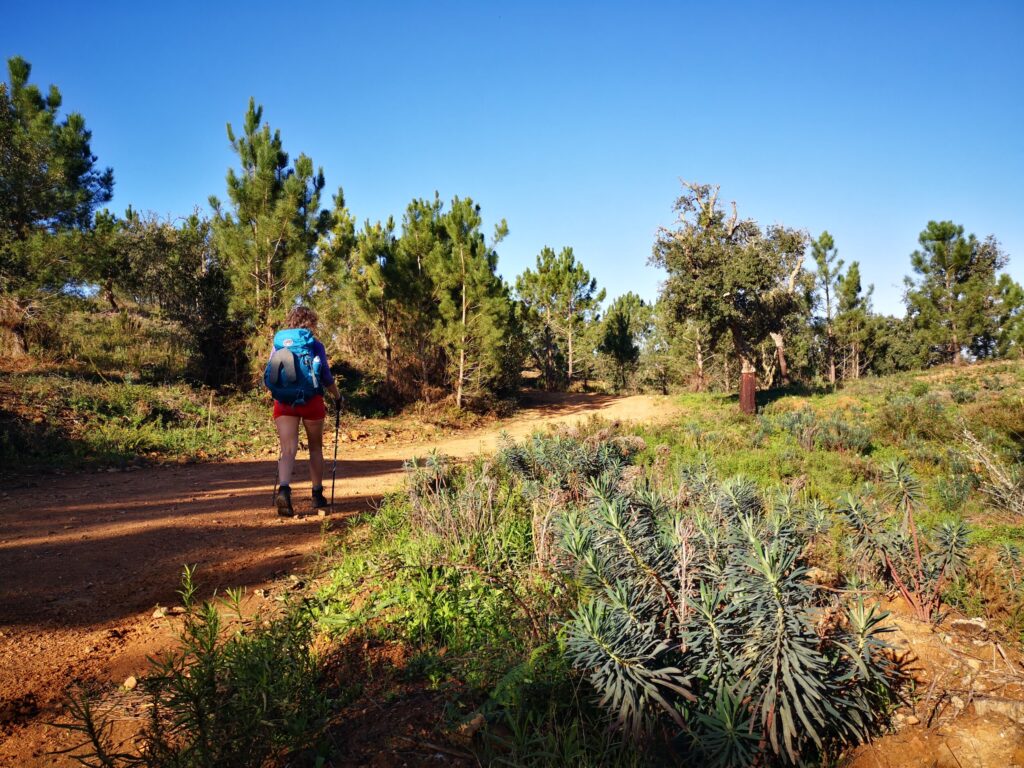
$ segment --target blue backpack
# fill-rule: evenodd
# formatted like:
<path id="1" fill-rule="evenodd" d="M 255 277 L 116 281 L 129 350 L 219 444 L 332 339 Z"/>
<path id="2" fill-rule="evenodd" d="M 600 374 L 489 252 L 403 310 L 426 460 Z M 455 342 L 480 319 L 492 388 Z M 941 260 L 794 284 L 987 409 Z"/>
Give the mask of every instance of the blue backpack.
<path id="1" fill-rule="evenodd" d="M 314 352 L 314 335 L 305 328 L 279 330 L 274 337 L 274 351 L 265 369 L 264 382 L 275 400 L 287 405 L 301 405 L 320 392 L 319 372 L 322 361 Z"/>

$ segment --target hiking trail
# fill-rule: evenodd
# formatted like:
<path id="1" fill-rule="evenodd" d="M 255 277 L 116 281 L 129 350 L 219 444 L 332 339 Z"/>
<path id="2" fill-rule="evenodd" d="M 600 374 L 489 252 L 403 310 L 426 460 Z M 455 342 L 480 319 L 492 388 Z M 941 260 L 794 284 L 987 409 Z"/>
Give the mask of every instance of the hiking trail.
<path id="1" fill-rule="evenodd" d="M 271 507 L 276 459 L 253 459 L 60 476 L 41 476 L 34 486 L 13 489 L 0 497 L 0 766 L 75 765 L 67 756 L 47 754 L 74 744 L 78 736 L 46 724 L 63 716 L 63 696 L 70 685 L 85 682 L 109 686 L 146 673 L 146 657 L 171 644 L 170 622 L 153 614 L 159 606 L 177 606 L 182 565 L 194 563 L 201 596 L 240 586 L 252 591 L 301 570 L 320 542 L 323 519 L 310 512 L 306 454 L 301 451 L 293 485 L 298 518 L 279 518 Z M 503 431 L 519 439 L 546 425 L 571 423 L 598 416 L 606 419 L 646 423 L 665 420 L 676 411 L 668 398 L 651 396 L 616 397 L 593 394 L 535 395 L 517 415 L 492 427 L 434 441 L 376 444 L 340 443 L 333 525 L 369 509 L 374 500 L 401 485 L 403 461 L 435 450 L 458 458 L 493 452 Z M 326 490 L 329 495 L 334 430 L 325 427 Z"/>

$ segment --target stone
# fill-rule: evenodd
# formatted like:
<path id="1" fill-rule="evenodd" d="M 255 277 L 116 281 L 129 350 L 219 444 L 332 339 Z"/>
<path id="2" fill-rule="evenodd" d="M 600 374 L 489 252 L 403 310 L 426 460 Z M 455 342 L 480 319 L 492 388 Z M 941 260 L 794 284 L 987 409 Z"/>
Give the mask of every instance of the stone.
<path id="1" fill-rule="evenodd" d="M 135 676 L 130 676 L 123 682 L 123 688 L 130 691 L 136 688 L 137 684 L 137 680 Z"/>
<path id="2" fill-rule="evenodd" d="M 987 622 L 983 618 L 977 617 L 968 619 L 959 619 L 952 621 L 950 625 L 953 630 L 959 634 L 970 637 L 985 634 L 988 630 Z"/>
<path id="3" fill-rule="evenodd" d="M 1024 701 L 1018 701 L 1005 699 L 985 698 L 978 698 L 973 701 L 974 709 L 979 716 L 995 714 L 1006 718 L 1019 724 L 1024 724 Z"/>

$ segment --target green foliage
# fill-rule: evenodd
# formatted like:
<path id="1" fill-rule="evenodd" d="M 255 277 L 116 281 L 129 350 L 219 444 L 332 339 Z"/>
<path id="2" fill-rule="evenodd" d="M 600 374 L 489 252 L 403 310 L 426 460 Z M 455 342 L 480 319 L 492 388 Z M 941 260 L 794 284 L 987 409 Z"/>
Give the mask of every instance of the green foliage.
<path id="1" fill-rule="evenodd" d="M 948 412 L 939 399 L 928 392 L 926 384 L 922 395 L 894 393 L 888 395 L 877 416 L 879 430 L 887 434 L 893 441 L 898 443 L 914 438 L 938 436 L 952 436 L 952 426 Z"/>
<path id="2" fill-rule="evenodd" d="M 71 708 L 80 721 L 71 727 L 87 737 L 79 760 L 106 768 L 149 766 L 160 768 L 260 767 L 293 753 L 314 751 L 329 713 L 329 702 L 320 683 L 320 664 L 312 649 L 316 627 L 306 606 L 299 604 L 285 606 L 283 613 L 253 632 L 245 628 L 247 621 L 240 608 L 241 591 L 230 592 L 226 601 L 196 603 L 192 569 L 185 568 L 181 593 L 185 611 L 177 648 L 153 660 L 151 672 L 140 684 L 149 704 L 146 724 L 131 753 L 117 752 L 102 712 L 90 701 L 78 699 Z M 224 608 L 234 614 L 234 622 L 227 622 L 221 614 Z"/>
<path id="3" fill-rule="evenodd" d="M 585 698 L 581 698 L 578 681 L 565 656 L 564 640 L 559 639 L 533 650 L 525 660 L 511 668 L 495 685 L 483 710 L 488 717 L 488 727 L 483 732 L 482 747 L 478 754 L 482 764 L 496 766 L 604 766 L 620 768 L 660 764 L 668 757 L 655 750 L 645 755 L 639 754 L 628 740 L 606 728 L 599 710 Z"/>
<path id="4" fill-rule="evenodd" d="M 215 196 L 211 196 L 210 204 L 214 211 L 213 229 L 217 250 L 231 285 L 230 310 L 257 334 L 250 342 L 252 360 L 262 361 L 270 325 L 307 289 L 307 277 L 313 261 L 313 248 L 331 223 L 329 212 L 319 210 L 320 196 L 325 184 L 322 170 L 314 170 L 313 160 L 301 153 L 291 166 L 278 131 L 271 132 L 269 124 L 260 125 L 264 110 L 250 99 L 241 134 L 236 135 L 231 125 L 227 125 L 227 136 L 241 164 L 240 173 L 230 168 L 227 175 L 227 189 L 231 210 L 227 210 Z"/>
<path id="5" fill-rule="evenodd" d="M 557 255 L 553 249 L 545 246 L 536 259 L 536 271 L 527 268 L 516 280 L 516 293 L 524 308 L 531 355 L 542 373 L 546 388 L 550 389 L 563 380 L 571 386 L 581 358 L 579 340 L 585 333 L 587 326 L 596 321 L 598 307 L 605 297 L 605 289 L 598 290 L 596 281 L 575 257 L 572 248 L 566 246 Z M 590 350 L 583 348 L 584 361 Z"/>
<path id="6" fill-rule="evenodd" d="M 850 451 L 862 454 L 868 452 L 871 446 L 871 432 L 869 427 L 864 424 L 863 413 L 854 412 L 846 415 L 836 411 L 822 418 L 809 408 L 782 414 L 778 419 L 779 427 L 793 435 L 804 450 L 811 450 L 815 448 L 832 451 Z"/>
<path id="7" fill-rule="evenodd" d="M 643 440 L 616 436 L 598 423 L 590 434 L 545 434 L 536 432 L 528 439 L 518 443 L 504 437 L 494 463 L 523 483 L 522 493 L 527 499 L 534 500 L 547 496 L 577 502 L 585 498 L 590 483 L 599 477 L 621 478 L 631 456 L 644 447 Z"/>
<path id="8" fill-rule="evenodd" d="M 89 226 L 94 208 L 112 199 L 113 173 L 110 169 L 98 169 L 90 147 L 91 132 L 86 129 L 84 117 L 79 112 L 72 112 L 59 119 L 58 113 L 63 101 L 60 90 L 52 84 L 45 96 L 37 85 L 28 84 L 32 65 L 16 56 L 7 60 L 8 83 L 0 83 L 0 198 L 0 252 L 5 254 L 12 241 L 27 239 L 33 230 L 83 230 Z"/>
<path id="9" fill-rule="evenodd" d="M 46 311 L 74 276 L 78 234 L 91 228 L 93 210 L 113 197 L 113 170 L 98 168 L 90 147 L 91 135 L 80 112 L 71 112 L 59 118 L 62 99 L 59 89 L 51 84 L 45 96 L 38 86 L 29 83 L 31 64 L 17 56 L 7 60 L 8 82 L 0 82 L 0 328 L 10 332 L 21 352 L 28 351 L 32 326 Z"/>
<path id="10" fill-rule="evenodd" d="M 907 307 L 922 342 L 929 347 L 934 361 L 959 363 L 966 348 L 976 357 L 984 357 L 993 353 L 998 329 L 995 322 L 996 274 L 1006 263 L 1007 258 L 993 236 L 980 243 L 974 235 L 964 236 L 964 228 L 949 221 L 930 221 L 918 239 L 922 248 L 911 255 L 911 263 L 918 280 L 907 278 Z"/>
<path id="11" fill-rule="evenodd" d="M 504 221 L 500 222 L 490 243 L 484 241 L 480 208 L 469 199 L 454 198 L 447 212 L 439 199 L 411 201 L 403 218 L 401 234 L 397 234 L 394 219 L 365 225 L 358 234 L 340 193 L 335 199 L 334 226 L 321 242 L 320 253 L 313 276 L 311 293 L 314 303 L 338 323 L 334 344 L 349 361 L 380 372 L 384 380 L 379 395 L 392 406 L 418 399 L 436 400 L 451 392 L 459 408 L 510 392 L 517 384 L 522 358 L 518 323 L 506 284 L 497 274 L 496 246 L 508 231 Z"/>
<path id="12" fill-rule="evenodd" d="M 828 232 L 824 230 L 817 240 L 811 242 L 812 253 L 817 269 L 815 276 L 816 289 L 820 294 L 825 313 L 823 318 L 825 333 L 825 348 L 829 382 L 834 385 L 836 381 L 835 325 L 837 310 L 837 295 L 843 282 L 842 268 L 844 263 L 841 259 L 837 259 L 837 252 L 833 238 Z"/>
<path id="13" fill-rule="evenodd" d="M 858 550 L 879 568 L 882 574 L 899 592 L 919 620 L 929 622 L 938 621 L 942 594 L 949 580 L 962 566 L 967 548 L 968 528 L 962 521 L 952 524 L 947 523 L 931 538 L 924 537 L 918 529 L 916 518 L 921 500 L 921 485 L 903 461 L 895 461 L 886 466 L 880 499 L 863 499 L 848 495 L 842 500 L 839 510 L 855 534 Z"/>
<path id="14" fill-rule="evenodd" d="M 481 228 L 480 208 L 472 200 L 455 197 L 443 223 L 448 245 L 437 252 L 437 258 L 429 263 L 428 272 L 433 282 L 438 302 L 439 323 L 435 327 L 435 336 L 447 357 L 449 377 L 454 386 L 456 405 L 461 408 L 465 398 L 498 389 L 504 369 L 501 351 L 512 325 L 511 308 L 507 287 L 496 273 L 497 257 L 494 247 L 508 232 L 504 220 L 496 227 L 492 244 L 486 244 Z"/>
<path id="15" fill-rule="evenodd" d="M 611 304 L 602 324 L 601 342 L 597 349 L 598 353 L 607 360 L 611 369 L 613 388 L 617 391 L 625 390 L 633 379 L 640 361 L 642 349 L 646 345 L 651 328 L 651 309 L 635 294 L 631 292 L 619 297 Z"/>
<path id="16" fill-rule="evenodd" d="M 210 391 L 195 390 L 188 385 L 132 383 L 128 375 L 90 380 L 69 374 L 0 374 L 0 465 L 4 473 L 22 473 L 37 468 L 76 468 L 114 465 L 122 467 L 155 459 L 183 459 L 228 458 L 242 452 L 263 451 L 277 445 L 275 437 L 266 431 L 266 403 L 241 395 L 218 396 Z M 112 361 L 119 359 L 115 350 L 110 352 Z"/>
<path id="17" fill-rule="evenodd" d="M 797 292 L 803 261 L 804 237 L 802 233 L 779 226 L 771 226 L 764 231 L 751 219 L 740 219 L 735 211 L 728 217 L 718 204 L 718 187 L 688 183 L 674 206 L 680 217 L 677 229 L 661 231 L 655 244 L 651 261 L 668 272 L 663 297 L 671 306 L 677 319 L 696 318 L 706 332 L 708 348 L 715 348 L 728 333 L 746 372 L 753 372 L 757 347 L 770 333 L 781 331 L 788 317 L 802 309 L 803 303 Z"/>
<path id="18" fill-rule="evenodd" d="M 661 727 L 674 727 L 693 753 L 725 765 L 754 765 L 767 756 L 780 762 L 799 763 L 839 745 L 864 740 L 879 727 L 898 682 L 884 640 L 883 614 L 859 603 L 828 608 L 844 617 L 839 623 L 822 620 L 822 608 L 832 602 L 808 585 L 800 555 L 808 541 L 789 513 L 767 505 L 752 482 L 738 478 L 719 483 L 702 470 L 684 474 L 682 491 L 670 497 L 644 487 L 630 494 L 605 479 L 592 484 L 592 501 L 583 513 L 567 516 L 564 545 L 586 590 L 570 624 L 569 652 L 577 668 L 584 670 L 613 721 L 635 737 Z"/>

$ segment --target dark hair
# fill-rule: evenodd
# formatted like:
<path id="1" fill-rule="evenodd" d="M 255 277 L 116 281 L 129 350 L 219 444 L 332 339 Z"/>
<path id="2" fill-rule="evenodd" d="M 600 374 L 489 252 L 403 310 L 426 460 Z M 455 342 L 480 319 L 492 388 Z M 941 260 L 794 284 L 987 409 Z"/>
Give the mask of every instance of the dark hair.
<path id="1" fill-rule="evenodd" d="M 304 328 L 312 332 L 316 332 L 318 321 L 318 315 L 314 310 L 304 306 L 297 306 L 290 310 L 285 321 L 285 326 L 289 328 Z"/>

